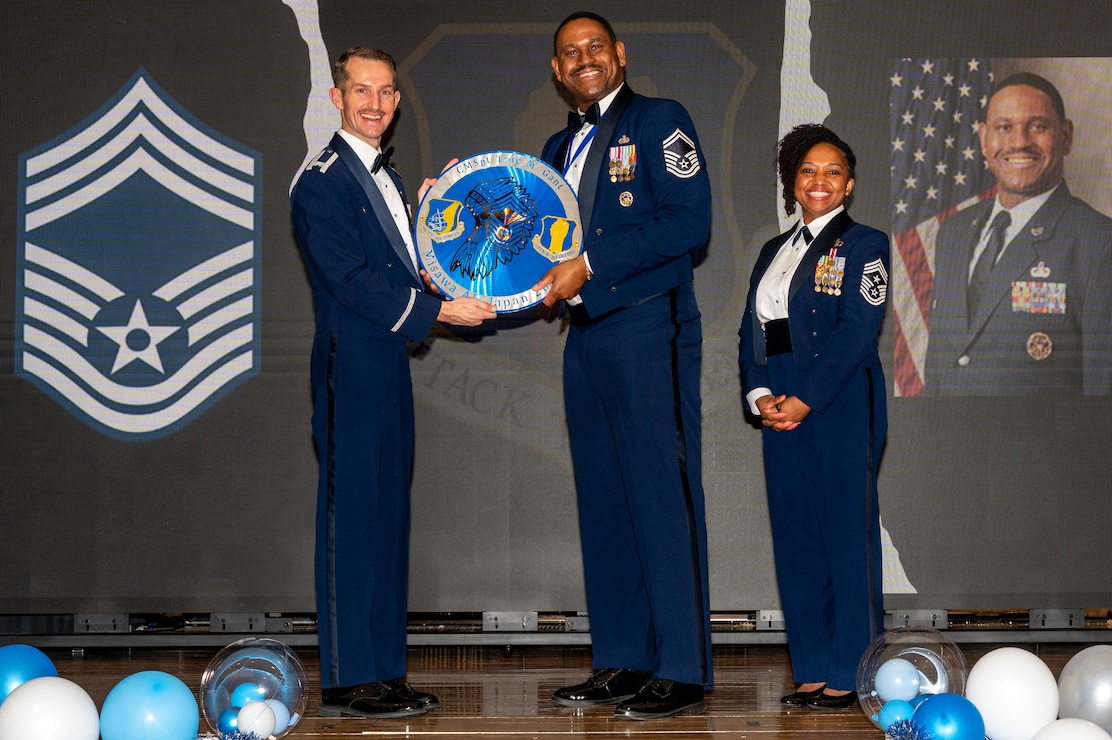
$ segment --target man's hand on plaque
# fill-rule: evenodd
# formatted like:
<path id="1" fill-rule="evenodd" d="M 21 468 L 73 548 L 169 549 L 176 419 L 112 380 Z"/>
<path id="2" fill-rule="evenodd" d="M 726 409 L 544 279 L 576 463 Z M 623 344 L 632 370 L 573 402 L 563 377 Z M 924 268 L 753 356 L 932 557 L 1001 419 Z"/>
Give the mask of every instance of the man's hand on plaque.
<path id="1" fill-rule="evenodd" d="M 428 272 L 423 268 L 419 271 L 422 279 L 428 291 L 439 297 L 444 297 L 444 293 L 440 289 L 432 280 Z"/>
<path id="2" fill-rule="evenodd" d="M 479 326 L 483 321 L 497 317 L 497 312 L 491 304 L 485 301 L 470 297 L 462 297 L 454 300 L 446 301 L 441 305 L 437 320 L 443 323 L 461 326 Z"/>
<path id="3" fill-rule="evenodd" d="M 533 291 L 540 291 L 552 286 L 543 300 L 544 305 L 551 306 L 558 301 L 577 296 L 588 279 L 588 273 L 584 256 L 582 253 L 575 258 L 553 265 L 532 288 Z"/>

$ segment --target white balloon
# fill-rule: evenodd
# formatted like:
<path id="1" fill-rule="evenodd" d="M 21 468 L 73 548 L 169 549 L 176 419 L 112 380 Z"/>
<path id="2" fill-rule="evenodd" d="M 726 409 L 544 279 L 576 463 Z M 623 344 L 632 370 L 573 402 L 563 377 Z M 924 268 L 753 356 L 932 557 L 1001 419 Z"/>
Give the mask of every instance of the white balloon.
<path id="1" fill-rule="evenodd" d="M 1029 651 L 1013 647 L 1003 647 L 987 653 L 970 670 L 966 686 L 966 698 L 974 704 L 984 720 L 986 735 L 993 740 L 1032 740 L 1036 733 L 1057 718 L 1059 705 L 1058 685 L 1051 671 L 1042 660 Z"/>
<path id="2" fill-rule="evenodd" d="M 1076 718 L 1094 723 L 1108 733 L 1112 733 L 1112 645 L 1094 645 L 1080 651 L 1069 660 L 1063 668 L 1058 681 L 1060 700 L 1059 717 L 1064 718 Z"/>
<path id="3" fill-rule="evenodd" d="M 1082 719 L 1068 718 L 1054 721 L 1037 732 L 1032 740 L 1112 740 L 1112 736 L 1095 724 Z"/>
<path id="4" fill-rule="evenodd" d="M 98 740 L 100 733 L 99 715 L 96 705 L 86 692 L 75 683 L 61 677 L 40 677 L 21 684 L 9 694 L 0 706 L 0 740 Z"/>
<path id="5" fill-rule="evenodd" d="M 252 733 L 262 738 L 268 738 L 275 732 L 276 718 L 273 709 L 264 702 L 251 702 L 241 709 L 237 716 L 237 729 L 243 733 Z"/>

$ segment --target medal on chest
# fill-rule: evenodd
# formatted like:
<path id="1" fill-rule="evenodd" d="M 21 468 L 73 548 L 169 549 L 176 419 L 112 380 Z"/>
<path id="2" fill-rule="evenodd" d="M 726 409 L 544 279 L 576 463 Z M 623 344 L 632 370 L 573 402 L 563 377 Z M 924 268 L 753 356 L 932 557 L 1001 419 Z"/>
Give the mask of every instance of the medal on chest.
<path id="1" fill-rule="evenodd" d="M 628 182 L 634 179 L 637 155 L 635 145 L 629 144 L 609 148 L 609 173 L 611 182 Z"/>
<path id="2" fill-rule="evenodd" d="M 816 264 L 814 283 L 814 291 L 837 296 L 841 296 L 841 290 L 844 273 L 846 257 L 837 255 L 838 249 L 833 247 L 828 254 L 821 256 Z"/>

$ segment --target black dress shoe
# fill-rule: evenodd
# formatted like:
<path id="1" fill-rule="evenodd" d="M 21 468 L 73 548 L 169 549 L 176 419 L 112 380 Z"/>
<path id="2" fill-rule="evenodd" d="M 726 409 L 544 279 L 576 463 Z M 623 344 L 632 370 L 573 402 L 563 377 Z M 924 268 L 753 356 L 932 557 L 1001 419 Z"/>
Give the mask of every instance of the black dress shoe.
<path id="1" fill-rule="evenodd" d="M 414 698 L 404 698 L 389 682 L 373 682 L 351 686 L 322 689 L 322 699 L 319 712 L 321 716 L 332 717 L 352 716 L 374 718 L 404 717 L 422 714 L 429 708 Z"/>
<path id="2" fill-rule="evenodd" d="M 651 681 L 633 697 L 619 704 L 615 710 L 615 717 L 624 719 L 645 720 L 661 719 L 682 714 L 698 714 L 705 711 L 704 692 L 703 686 L 696 684 L 689 684 L 658 678 Z"/>
<path id="3" fill-rule="evenodd" d="M 790 694 L 781 697 L 780 702 L 785 705 L 795 707 L 801 707 L 806 705 L 808 701 L 817 698 L 822 695 L 825 685 L 811 691 L 796 691 Z"/>
<path id="4" fill-rule="evenodd" d="M 403 700 L 408 701 L 415 701 L 428 709 L 439 707 L 440 703 L 437 697 L 433 694 L 414 690 L 403 678 L 398 678 L 390 681 L 383 682 L 388 686 L 393 689 L 397 696 Z"/>
<path id="5" fill-rule="evenodd" d="M 648 683 L 651 677 L 650 672 L 611 668 L 599 670 L 583 683 L 558 689 L 553 695 L 553 701 L 562 705 L 576 707 L 618 703 L 635 695 Z"/>
<path id="6" fill-rule="evenodd" d="M 855 691 L 850 691 L 843 695 L 834 695 L 823 693 L 807 702 L 806 706 L 813 709 L 846 709 L 858 705 L 858 697 Z"/>

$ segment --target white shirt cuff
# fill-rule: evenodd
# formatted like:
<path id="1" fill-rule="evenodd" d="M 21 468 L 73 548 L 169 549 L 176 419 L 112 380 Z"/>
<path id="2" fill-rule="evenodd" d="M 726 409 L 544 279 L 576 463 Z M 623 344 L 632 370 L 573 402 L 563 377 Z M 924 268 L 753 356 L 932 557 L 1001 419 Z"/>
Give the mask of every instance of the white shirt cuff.
<path id="1" fill-rule="evenodd" d="M 761 413 L 756 404 L 756 400 L 767 395 L 773 395 L 769 388 L 761 387 L 749 392 L 746 396 L 746 400 L 752 413 L 760 418 Z"/>

